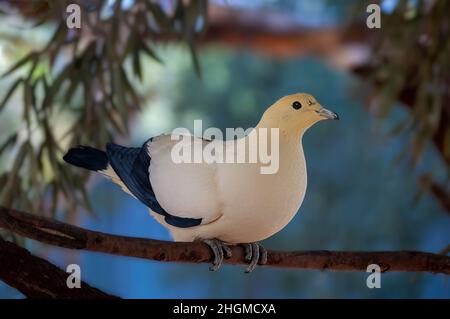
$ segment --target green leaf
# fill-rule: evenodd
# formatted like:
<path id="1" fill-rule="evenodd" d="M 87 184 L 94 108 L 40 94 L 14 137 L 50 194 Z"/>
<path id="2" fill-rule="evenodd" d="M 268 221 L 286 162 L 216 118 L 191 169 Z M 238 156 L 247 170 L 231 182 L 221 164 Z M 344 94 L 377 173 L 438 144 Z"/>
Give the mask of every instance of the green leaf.
<path id="1" fill-rule="evenodd" d="M 64 22 L 61 22 L 57 27 L 52 36 L 48 42 L 46 47 L 45 51 L 51 50 L 49 49 L 53 46 L 59 47 L 58 46 L 62 45 L 66 37 L 67 27 Z M 51 61 L 55 58 L 54 57 L 50 59 Z"/>
<path id="2" fill-rule="evenodd" d="M 130 31 L 130 34 L 127 41 L 126 42 L 125 48 L 123 51 L 122 60 L 123 60 L 132 52 L 136 51 L 138 48 L 138 46 L 136 44 L 142 40 L 138 39 L 137 39 L 136 35 L 138 32 L 139 31 L 134 28 L 133 27 Z"/>
<path id="3" fill-rule="evenodd" d="M 150 2 L 151 1 L 146 1 L 145 3 L 147 7 L 147 8 L 152 14 L 158 26 L 162 31 L 169 32 L 171 31 L 171 25 L 169 17 L 164 12 L 159 4 Z"/>
<path id="4" fill-rule="evenodd" d="M 28 133 L 30 133 L 31 122 L 30 113 L 32 108 L 34 97 L 34 93 L 32 87 L 29 83 L 30 82 L 24 82 L 24 118 L 26 122 Z"/>
<path id="5" fill-rule="evenodd" d="M 120 74 L 122 82 L 127 93 L 129 93 L 131 98 L 132 98 L 133 102 L 137 108 L 140 108 L 140 101 L 139 97 L 136 92 L 134 88 L 128 78 L 123 68 L 120 68 Z"/>
<path id="6" fill-rule="evenodd" d="M 29 70 L 28 75 L 26 79 L 27 82 L 31 80 L 32 80 L 33 74 L 38 64 L 39 59 L 36 57 L 32 59 L 32 65 L 30 71 Z"/>
<path id="7" fill-rule="evenodd" d="M 191 1 L 183 10 L 183 20 L 184 32 L 187 34 L 194 34 L 197 21 L 197 20 L 199 16 L 199 1 Z"/>
<path id="8" fill-rule="evenodd" d="M 0 202 L 2 205 L 9 206 L 12 202 L 14 194 L 15 196 L 14 190 L 16 185 L 19 178 L 19 172 L 23 162 L 26 157 L 27 153 L 27 147 L 28 149 L 27 143 L 23 143 L 20 147 L 18 151 L 12 168 L 9 172 L 7 181 L 5 186 L 2 191 Z"/>
<path id="9" fill-rule="evenodd" d="M 34 52 L 31 52 L 18 61 L 4 73 L 1 77 L 2 78 L 3 78 L 9 75 L 27 63 L 31 61 L 33 61 L 38 58 L 38 53 L 33 51 Z"/>
<path id="10" fill-rule="evenodd" d="M 85 107 L 87 108 L 94 107 L 94 101 L 92 93 L 92 78 L 88 68 L 88 66 L 82 68 L 82 80 L 84 95 L 84 99 Z"/>
<path id="11" fill-rule="evenodd" d="M 112 82 L 113 86 L 112 87 L 112 91 L 117 98 L 118 99 L 117 104 L 118 102 L 119 106 L 124 108 L 126 106 L 125 93 L 123 89 L 122 75 L 123 69 L 119 66 L 114 66 L 112 70 L 111 69 Z"/>
<path id="12" fill-rule="evenodd" d="M 53 101 L 53 99 L 59 92 L 61 86 L 67 78 L 69 78 L 71 74 L 73 71 L 73 64 L 69 63 L 69 64 L 64 67 L 64 68 L 56 77 L 52 82 L 47 91 L 43 100 L 42 104 L 42 108 L 44 109 L 51 106 Z"/>
<path id="13" fill-rule="evenodd" d="M 106 109 L 105 112 L 110 121 L 110 123 L 114 126 L 115 130 L 124 135 L 128 133 L 128 130 L 127 125 L 124 121 L 120 114 L 115 110 L 114 109 L 110 110 Z"/>
<path id="14" fill-rule="evenodd" d="M 23 79 L 22 78 L 18 78 L 10 87 L 2 101 L 0 105 L 0 113 L 6 105 L 10 98 L 17 88 L 23 81 Z"/>
<path id="15" fill-rule="evenodd" d="M 199 0 L 198 3 L 199 8 L 198 9 L 199 13 L 198 13 L 200 18 L 201 17 L 203 20 L 203 25 L 201 30 L 197 30 L 197 32 L 202 33 L 203 33 L 207 30 L 208 26 L 208 1 L 206 0 Z"/>
<path id="16" fill-rule="evenodd" d="M 69 87 L 65 93 L 63 98 L 65 102 L 65 103 L 69 103 L 71 101 L 72 97 L 79 85 L 79 78 L 80 77 L 76 76 L 72 78 L 71 79 L 70 85 Z"/>
<path id="17" fill-rule="evenodd" d="M 154 60 L 162 64 L 163 64 L 163 62 L 155 53 L 151 47 L 144 42 L 141 42 L 140 47 L 146 54 Z"/>
<path id="18" fill-rule="evenodd" d="M 182 0 L 177 0 L 176 3 L 174 13 L 172 19 L 172 24 L 174 24 L 176 20 L 180 21 L 183 21 L 184 17 L 184 13 L 183 2 Z M 176 31 L 178 31 L 177 29 Z"/>
<path id="19" fill-rule="evenodd" d="M 18 133 L 16 132 L 9 137 L 7 139 L 0 147 L 0 155 L 7 149 L 12 146 L 15 145 L 18 137 Z"/>
<path id="20" fill-rule="evenodd" d="M 196 74 L 199 79 L 201 79 L 201 68 L 200 64 L 195 47 L 195 46 L 192 40 L 189 40 L 188 43 L 191 55 L 192 61 L 194 68 Z"/>
<path id="21" fill-rule="evenodd" d="M 140 55 L 138 50 L 134 51 L 133 52 L 132 60 L 133 64 L 133 70 L 139 79 L 140 82 L 142 82 L 142 73 L 140 59 Z"/>
<path id="22" fill-rule="evenodd" d="M 53 186 L 51 194 L 51 203 L 50 212 L 53 217 L 56 213 L 57 207 L 58 206 L 59 188 L 56 182 L 53 182 L 52 184 Z"/>
<path id="23" fill-rule="evenodd" d="M 30 183 L 29 187 L 32 189 L 36 188 L 37 182 L 37 178 L 38 174 L 37 163 L 35 156 L 35 154 L 34 149 L 29 139 L 29 141 L 25 144 L 27 144 L 28 157 L 29 167 L 30 173 L 28 174 Z"/>

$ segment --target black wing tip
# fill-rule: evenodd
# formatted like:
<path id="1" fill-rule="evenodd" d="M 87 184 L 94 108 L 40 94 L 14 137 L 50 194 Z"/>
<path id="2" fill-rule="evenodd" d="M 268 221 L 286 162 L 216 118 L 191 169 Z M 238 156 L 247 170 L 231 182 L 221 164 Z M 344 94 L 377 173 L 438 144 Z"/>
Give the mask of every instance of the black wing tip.
<path id="1" fill-rule="evenodd" d="M 90 170 L 95 171 L 105 170 L 108 165 L 108 159 L 106 153 L 103 151 L 92 147 L 79 145 L 78 147 L 72 148 L 63 156 L 63 160 L 72 165 Z"/>
<path id="2" fill-rule="evenodd" d="M 181 228 L 188 228 L 197 226 L 201 224 L 202 220 L 200 217 L 199 219 L 193 218 L 187 218 L 175 216 L 167 213 L 163 216 L 165 216 L 165 222 L 173 226 Z"/>

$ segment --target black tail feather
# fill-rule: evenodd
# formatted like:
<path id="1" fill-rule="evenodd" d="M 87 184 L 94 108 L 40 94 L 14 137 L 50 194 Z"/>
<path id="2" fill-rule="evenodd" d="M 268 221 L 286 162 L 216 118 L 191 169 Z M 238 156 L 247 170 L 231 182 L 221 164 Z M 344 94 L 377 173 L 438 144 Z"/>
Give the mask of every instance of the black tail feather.
<path id="1" fill-rule="evenodd" d="M 107 169 L 108 163 L 108 158 L 106 152 L 91 147 L 85 146 L 78 146 L 78 147 L 70 149 L 67 153 L 63 158 L 67 163 L 80 167 L 94 171 L 98 171 Z"/>

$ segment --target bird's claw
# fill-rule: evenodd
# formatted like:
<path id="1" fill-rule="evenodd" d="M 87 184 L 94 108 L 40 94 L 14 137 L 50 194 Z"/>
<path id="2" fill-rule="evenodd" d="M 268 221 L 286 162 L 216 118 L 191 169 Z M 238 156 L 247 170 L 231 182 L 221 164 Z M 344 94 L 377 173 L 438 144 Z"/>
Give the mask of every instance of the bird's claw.
<path id="1" fill-rule="evenodd" d="M 249 243 L 241 244 L 245 250 L 245 260 L 250 263 L 244 272 L 249 273 L 255 269 L 256 265 L 263 265 L 267 263 L 267 250 L 262 246 L 256 242 L 254 243 Z M 214 259 L 209 269 L 212 271 L 217 271 L 221 267 L 224 258 L 228 259 L 232 256 L 232 252 L 230 247 L 225 243 L 217 239 L 207 239 L 202 242 L 208 245 L 211 249 L 214 255 Z"/>
<path id="2" fill-rule="evenodd" d="M 213 264 L 208 268 L 212 271 L 216 271 L 221 267 L 224 258 L 229 258 L 232 256 L 232 252 L 230 247 L 228 245 L 221 241 L 217 239 L 207 239 L 203 241 L 203 242 L 209 246 L 213 252 L 214 256 Z"/>
<path id="3" fill-rule="evenodd" d="M 249 264 L 245 271 L 247 273 L 248 273 L 252 272 L 255 268 L 257 264 L 262 265 L 266 264 L 267 262 L 267 250 L 262 246 L 258 243 L 245 243 L 247 244 L 242 244 L 240 245 L 244 246 L 245 252 L 245 260 L 249 262 Z"/>

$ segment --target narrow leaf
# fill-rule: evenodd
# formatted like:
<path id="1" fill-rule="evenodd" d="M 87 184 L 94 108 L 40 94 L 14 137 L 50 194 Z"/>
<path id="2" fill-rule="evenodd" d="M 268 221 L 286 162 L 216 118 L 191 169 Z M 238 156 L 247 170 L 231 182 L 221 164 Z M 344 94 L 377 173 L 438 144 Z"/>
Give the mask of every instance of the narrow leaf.
<path id="1" fill-rule="evenodd" d="M 163 64 L 163 62 L 155 53 L 152 48 L 148 46 L 145 42 L 142 42 L 140 45 L 140 46 L 145 53 L 154 60 L 162 64 Z"/>
<path id="2" fill-rule="evenodd" d="M 23 80 L 24 79 L 20 78 L 13 83 L 7 92 L 0 105 L 0 113 L 6 105 L 8 101 L 19 85 L 20 84 L 21 84 Z"/>
<path id="3" fill-rule="evenodd" d="M 37 58 L 38 54 L 38 53 L 33 51 L 28 54 L 17 62 L 1 76 L 3 78 L 9 75 L 18 69 L 22 66 L 36 58 Z"/>

